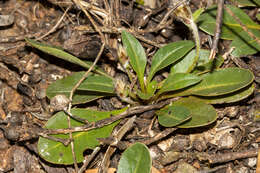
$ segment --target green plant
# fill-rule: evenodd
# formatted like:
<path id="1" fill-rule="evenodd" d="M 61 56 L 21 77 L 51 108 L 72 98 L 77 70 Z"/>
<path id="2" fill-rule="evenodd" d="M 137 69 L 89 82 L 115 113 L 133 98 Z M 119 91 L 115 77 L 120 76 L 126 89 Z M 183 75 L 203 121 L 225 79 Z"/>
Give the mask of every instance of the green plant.
<path id="1" fill-rule="evenodd" d="M 219 104 L 236 102 L 245 98 L 254 92 L 254 76 L 250 70 L 235 67 L 229 68 L 220 68 L 224 60 L 220 55 L 214 60 L 209 59 L 209 51 L 204 49 L 200 50 L 198 43 L 194 49 L 195 44 L 191 41 L 180 41 L 169 44 L 159 49 L 152 58 L 149 70 L 147 70 L 147 58 L 144 49 L 137 39 L 127 32 L 123 30 L 122 35 L 122 39 L 126 52 L 129 57 L 129 65 L 122 64 L 125 67 L 131 83 L 133 82 L 133 76 L 130 69 L 132 68 L 138 78 L 138 83 L 132 88 L 126 84 L 119 90 L 115 81 L 103 71 L 97 67 L 89 75 L 77 89 L 73 96 L 72 104 L 85 103 L 106 96 L 118 96 L 125 100 L 131 101 L 130 103 L 147 105 L 154 104 L 167 99 L 175 99 L 171 103 L 156 112 L 160 124 L 166 127 L 189 128 L 204 126 L 214 122 L 217 118 L 217 114 L 214 108 L 211 104 Z M 40 137 L 38 145 L 39 153 L 47 161 L 60 164 L 72 164 L 73 161 L 70 147 L 65 146 L 61 143 Z M 117 122 L 107 126 L 94 130 L 73 133 L 76 151 L 75 153 L 78 162 L 83 162 L 83 151 L 87 148 L 92 149 L 98 145 L 96 138 L 101 138 L 109 136 L 113 128 Z M 69 96 L 72 89 L 81 78 L 85 72 L 77 72 L 72 75 L 56 81 L 48 87 L 46 94 L 50 99 L 56 95 L 61 94 Z M 92 63 L 82 61 L 59 48 L 54 47 L 28 39 L 25 39 L 29 44 L 43 51 L 55 56 L 79 65 L 85 68 L 89 69 Z M 74 108 L 71 113 L 92 122 L 108 118 L 111 114 L 115 116 L 125 111 L 127 108 L 121 110 L 109 112 L 103 112 Z M 45 128 L 52 129 L 60 129 L 68 127 L 65 113 L 59 112 L 52 117 L 47 123 Z M 211 25 L 206 25 L 208 20 L 208 10 L 200 17 L 196 16 L 195 19 L 200 23 L 200 27 L 206 31 Z M 171 67 L 168 76 L 164 80 L 160 81 L 155 80 L 155 75 L 159 75 L 162 70 Z M 82 126 L 82 123 L 72 120 L 72 127 Z M 61 134 L 53 136 L 68 139 L 68 135 Z M 225 36 L 225 31 L 223 37 Z"/>
<path id="2" fill-rule="evenodd" d="M 126 149 L 123 153 L 121 158 L 120 159 L 117 171 L 117 173 L 136 173 L 140 172 L 145 173 L 150 173 L 152 164 L 152 160 L 148 149 L 144 144 L 140 143 L 136 143 Z"/>

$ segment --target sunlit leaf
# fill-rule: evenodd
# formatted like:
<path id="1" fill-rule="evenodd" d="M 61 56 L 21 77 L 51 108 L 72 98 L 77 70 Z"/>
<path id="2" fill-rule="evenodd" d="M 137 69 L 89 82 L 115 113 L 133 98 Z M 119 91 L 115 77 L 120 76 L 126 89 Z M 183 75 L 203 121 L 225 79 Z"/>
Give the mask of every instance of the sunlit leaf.
<path id="1" fill-rule="evenodd" d="M 82 83 L 78 88 L 73 97 L 72 103 L 75 104 L 88 102 L 96 99 L 102 97 L 110 95 L 114 95 L 114 88 L 113 81 L 112 79 L 105 76 L 101 76 L 95 75 L 92 72 Z M 77 72 L 75 73 L 62 79 L 60 79 L 48 86 L 46 93 L 47 97 L 51 98 L 59 94 L 65 94 L 68 98 L 72 89 L 75 85 L 82 77 L 85 72 Z"/>
<path id="2" fill-rule="evenodd" d="M 194 47 L 194 43 L 191 41 L 180 41 L 172 43 L 171 43 L 161 48 L 157 51 L 152 59 L 152 62 L 150 72 L 147 80 L 149 83 L 153 77 L 155 73 L 171 64 L 175 63 L 176 62 L 180 59 Z"/>
<path id="3" fill-rule="evenodd" d="M 83 153 L 86 149 L 93 149 L 100 144 L 96 138 L 104 138 L 110 136 L 113 129 L 118 122 L 115 122 L 110 125 L 104 126 L 104 127 L 88 131 L 89 132 L 77 132 L 73 133 L 73 137 L 76 157 L 78 164 L 84 160 Z M 38 151 L 41 157 L 45 160 L 52 163 L 59 164 L 73 164 L 73 158 L 70 145 L 66 146 L 59 142 L 40 137 L 38 143 Z M 115 115 L 125 111 L 126 109 L 119 110 L 110 112 L 104 112 L 88 109 L 82 109 L 76 108 L 71 110 L 71 113 L 74 115 L 87 120 L 90 122 L 96 122 L 96 121 L 111 117 L 111 115 Z M 68 128 L 68 124 L 67 117 L 63 112 L 59 112 L 49 119 L 47 123 L 44 128 L 51 129 L 59 129 Z M 83 124 L 75 120 L 71 119 L 71 126 L 74 127 L 81 126 L 85 124 Z M 52 135 L 59 138 L 68 139 L 70 135 L 66 135 L 60 134 L 62 135 Z"/>
<path id="4" fill-rule="evenodd" d="M 60 48 L 55 46 L 52 46 L 47 44 L 41 43 L 31 39 L 27 38 L 26 37 L 26 42 L 30 44 L 32 46 L 46 53 L 57 57 L 70 62 L 81 66 L 87 69 L 88 69 L 92 66 L 91 65 L 90 63 L 86 63 L 78 58 L 66 52 Z M 104 75 L 108 77 L 111 77 L 108 75 L 103 71 L 97 68 L 96 67 L 93 71 L 102 75 Z"/>
<path id="5" fill-rule="evenodd" d="M 172 106 L 181 106 L 187 108 L 191 113 L 192 118 L 186 121 L 180 125 L 177 126 L 180 128 L 191 128 L 203 126 L 208 125 L 214 122 L 217 118 L 217 114 L 213 106 L 209 105 L 204 102 L 194 98 L 183 98 L 173 103 Z"/>
<path id="6" fill-rule="evenodd" d="M 144 49 L 138 40 L 126 31 L 123 31 L 122 34 L 122 40 L 124 45 L 126 49 L 127 55 L 128 55 L 130 59 L 130 63 L 132 67 L 137 74 L 141 87 L 141 88 L 144 92 L 144 74 L 146 66 L 147 60 L 146 55 Z"/>
<path id="7" fill-rule="evenodd" d="M 144 144 L 140 143 L 135 143 L 124 151 L 120 159 L 117 171 L 117 173 L 150 173 L 152 164 L 152 160 L 148 149 Z"/>
<path id="8" fill-rule="evenodd" d="M 161 125 L 167 127 L 173 127 L 178 125 L 186 121 L 191 118 L 191 114 L 190 110 L 185 107 L 181 106 L 177 106 L 171 105 L 167 107 L 156 112 L 156 113 L 158 116 L 158 120 Z"/>

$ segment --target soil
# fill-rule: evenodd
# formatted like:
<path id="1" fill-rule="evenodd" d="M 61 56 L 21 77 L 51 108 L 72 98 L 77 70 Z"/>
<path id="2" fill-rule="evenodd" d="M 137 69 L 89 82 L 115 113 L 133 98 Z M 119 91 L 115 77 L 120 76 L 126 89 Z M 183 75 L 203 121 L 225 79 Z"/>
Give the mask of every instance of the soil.
<path id="1" fill-rule="evenodd" d="M 46 54 L 26 44 L 24 38 L 37 39 L 49 44 L 61 47 L 68 52 L 84 60 L 94 61 L 97 56 L 105 38 L 107 42 L 98 65 L 104 69 L 109 75 L 119 78 L 128 83 L 127 75 L 118 68 L 118 55 L 119 49 L 117 44 L 120 40 L 120 30 L 124 28 L 130 30 L 130 28 L 140 29 L 140 33 L 134 33 L 145 48 L 148 58 L 151 58 L 158 48 L 168 43 L 185 39 L 192 40 L 192 34 L 184 24 L 173 16 L 169 20 L 167 24 L 156 30 L 157 25 L 163 18 L 169 8 L 169 2 L 161 0 L 149 3 L 150 7 L 139 5 L 135 2 L 127 0 L 117 1 L 91 1 L 89 10 L 89 14 L 105 37 L 101 38 L 95 27 L 80 6 L 69 0 L 47 1 L 5 0 L 0 2 L 0 43 L 0 128 L 0 168 L 0 172 L 58 173 L 75 172 L 75 167 L 71 165 L 58 165 L 47 162 L 38 155 L 37 147 L 38 133 L 52 115 L 49 109 L 50 100 L 46 96 L 45 92 L 48 85 L 57 80 L 76 72 L 86 70 L 78 66 Z M 169 173 L 174 172 L 178 173 L 185 172 L 248 173 L 256 172 L 258 150 L 260 142 L 260 123 L 254 119 L 259 114 L 260 102 L 259 84 L 260 80 L 260 63 L 259 52 L 253 56 L 241 57 L 236 60 L 226 59 L 224 67 L 238 66 L 252 70 L 255 76 L 256 91 L 249 97 L 237 103 L 214 105 L 218 113 L 218 120 L 209 126 L 197 129 L 178 129 L 168 134 L 162 139 L 153 142 L 148 145 L 153 161 L 153 172 Z M 156 134 L 163 133 L 168 129 L 161 127 L 154 118 L 154 111 L 147 111 L 137 116 L 132 130 L 123 137 L 123 141 L 132 143 L 148 139 Z M 127 105 L 116 97 L 107 97 L 86 104 L 78 105 L 80 107 L 89 107 L 101 110 L 109 110 L 122 107 Z M 102 145 L 101 150 L 84 170 L 85 172 L 96 171 L 100 164 L 108 147 L 107 145 Z M 192 11 L 215 4 L 215 1 L 204 1 L 190 0 L 190 6 Z M 110 159 L 110 168 L 117 168 L 118 162 L 123 151 L 118 149 Z M 230 41 L 219 40 L 219 52 L 222 56 L 228 49 Z M 257 6 L 243 9 L 257 23 L 256 14 L 259 9 Z M 208 35 L 200 31 L 201 43 L 203 48 L 210 49 Z M 97 14 L 92 6 L 102 9 L 109 17 L 105 18 Z M 168 72 L 166 71 L 157 76 L 158 80 L 163 79 Z M 113 7 L 110 15 L 108 12 L 109 6 Z M 124 124 L 130 117 L 119 123 Z M 86 152 L 85 156 L 89 156 L 92 152 Z"/>

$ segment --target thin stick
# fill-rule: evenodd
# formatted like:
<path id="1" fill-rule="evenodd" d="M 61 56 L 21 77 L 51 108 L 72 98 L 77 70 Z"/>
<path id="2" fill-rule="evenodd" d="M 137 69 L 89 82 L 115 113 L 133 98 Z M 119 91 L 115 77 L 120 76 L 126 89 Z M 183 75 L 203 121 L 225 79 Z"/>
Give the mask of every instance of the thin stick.
<path id="1" fill-rule="evenodd" d="M 70 93 L 69 99 L 72 101 L 72 99 L 73 95 L 76 90 L 80 85 L 86 78 L 92 70 L 97 63 L 101 56 L 103 52 L 105 45 L 105 43 L 103 43 L 97 56 L 95 60 L 92 65 L 88 70 L 83 76 L 72 89 Z"/>
<path id="2" fill-rule="evenodd" d="M 61 18 L 60 18 L 53 28 L 50 29 L 52 30 L 50 30 L 46 33 L 35 40 L 40 40 L 47 36 L 55 31 L 56 31 L 56 30 L 66 15 L 70 8 L 69 6 L 65 11 Z"/>
<path id="3" fill-rule="evenodd" d="M 75 172 L 78 172 L 78 168 L 79 170 L 77 163 L 77 159 L 75 154 L 74 141 L 73 139 L 72 132 L 69 133 L 69 138 L 71 146 L 71 150 L 74 163 Z M 71 128 L 71 121 L 70 116 L 67 116 L 68 126 L 68 128 Z M 69 108 L 68 112 L 69 111 L 70 113 L 71 106 L 71 102 Z"/>
<path id="4" fill-rule="evenodd" d="M 212 47 L 211 52 L 209 58 L 210 59 L 214 59 L 217 52 L 217 48 L 219 39 L 221 34 L 222 21 L 223 17 L 223 12 L 224 0 L 219 0 L 218 3 L 218 8 L 217 12 L 216 25 L 215 33 Z"/>
<path id="5" fill-rule="evenodd" d="M 101 148 L 100 147 L 96 147 L 93 151 L 90 156 L 83 161 L 83 165 L 82 166 L 79 170 L 78 173 L 83 173 L 89 164 L 91 160 L 92 161 L 96 155 L 100 150 Z"/>
<path id="6" fill-rule="evenodd" d="M 225 10 L 239 23 L 244 31 L 247 32 L 250 37 L 256 40 L 259 45 L 260 43 L 259 37 L 258 39 L 251 31 L 247 30 L 249 29 L 245 26 L 247 25 L 244 25 L 238 17 L 228 8 L 224 6 Z"/>
<path id="7" fill-rule="evenodd" d="M 129 130 L 133 127 L 136 116 L 135 116 L 131 118 L 119 129 L 119 130 L 113 133 L 113 137 L 115 137 L 116 143 L 117 144 Z M 106 172 L 108 169 L 110 162 L 110 158 L 115 151 L 116 151 L 116 147 L 110 145 L 107 150 L 99 167 L 98 172 L 99 173 L 106 173 Z"/>
<path id="8" fill-rule="evenodd" d="M 152 144 L 152 143 L 156 142 L 172 133 L 173 132 L 179 128 L 168 128 L 166 129 L 155 136 L 145 141 L 140 141 L 140 142 L 145 144 L 148 145 Z"/>
<path id="9" fill-rule="evenodd" d="M 239 159 L 249 158 L 253 157 L 257 157 L 258 151 L 260 149 L 251 149 L 249 150 L 237 152 L 233 152 L 222 154 L 218 154 L 210 155 L 208 160 L 210 164 L 223 163 Z"/>
<path id="10" fill-rule="evenodd" d="M 93 129 L 100 128 L 107 125 L 111 124 L 116 121 L 127 117 L 131 115 L 138 114 L 145 112 L 150 110 L 159 109 L 169 104 L 173 101 L 175 101 L 175 99 L 170 99 L 157 104 L 150 105 L 144 106 L 138 106 L 130 108 L 126 111 L 116 116 L 112 116 L 112 117 L 106 119 L 100 120 L 94 123 L 87 124 L 83 126 L 69 128 L 63 129 L 42 129 L 43 131 L 38 135 L 45 134 L 49 135 L 58 134 L 67 134 L 71 132 L 79 132 L 88 131 Z"/>

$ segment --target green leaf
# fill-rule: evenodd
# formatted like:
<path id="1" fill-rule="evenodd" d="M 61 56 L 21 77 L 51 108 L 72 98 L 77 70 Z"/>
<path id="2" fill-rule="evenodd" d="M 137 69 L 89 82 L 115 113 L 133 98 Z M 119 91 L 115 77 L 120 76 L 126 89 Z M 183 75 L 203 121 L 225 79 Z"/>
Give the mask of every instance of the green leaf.
<path id="1" fill-rule="evenodd" d="M 110 95 L 114 95 L 114 88 L 113 81 L 112 79 L 105 76 L 101 76 L 95 75 L 92 72 L 82 83 L 78 88 L 75 93 L 73 97 L 72 103 L 75 104 L 88 102 L 96 99 L 99 98 Z M 47 97 L 50 98 L 55 97 L 53 96 L 60 94 L 65 94 L 68 98 L 72 89 L 80 79 L 81 79 L 85 72 L 77 72 L 75 73 L 62 79 L 60 79 L 48 86 L 46 93 Z"/>
<path id="2" fill-rule="evenodd" d="M 201 55 L 197 65 L 192 72 L 194 74 L 202 74 L 208 72 L 213 71 L 217 69 L 223 64 L 224 60 L 225 59 L 221 56 L 218 56 L 214 59 L 209 60 L 210 51 L 206 50 L 201 50 Z"/>
<path id="3" fill-rule="evenodd" d="M 210 51 L 205 49 L 201 49 L 198 61 L 196 63 L 196 50 L 193 49 L 193 50 L 188 53 L 185 57 L 180 60 L 171 67 L 171 73 L 188 73 L 192 71 L 194 73 L 198 74 L 207 72 L 217 68 L 220 67 L 224 60 L 223 57 L 219 56 L 216 58 L 215 59 L 217 60 L 209 60 Z"/>
<path id="4" fill-rule="evenodd" d="M 192 14 L 194 22 L 196 22 L 196 21 L 199 17 L 205 10 L 204 8 L 200 8 L 198 9 Z"/>
<path id="5" fill-rule="evenodd" d="M 253 82 L 254 78 L 254 76 L 251 71 L 247 70 L 248 69 L 236 68 L 227 68 L 223 69 L 220 69 L 206 74 L 201 76 L 203 80 L 197 85 L 193 87 L 192 87 L 187 91 L 185 92 L 192 94 L 202 96 L 215 96 L 227 94 L 239 90 Z"/>
<path id="6" fill-rule="evenodd" d="M 192 118 L 190 120 L 186 121 L 177 127 L 182 128 L 191 128 L 209 125 L 210 124 L 217 120 L 217 114 L 213 106 L 209 105 L 204 102 L 194 98 L 183 98 L 177 101 L 172 104 L 174 106 L 181 106 L 187 108 L 191 113 Z"/>
<path id="7" fill-rule="evenodd" d="M 32 46 L 46 53 L 57 57 L 70 62 L 81 66 L 87 69 L 89 69 L 91 66 L 91 64 L 85 62 L 70 54 L 66 52 L 60 48 L 46 44 L 38 42 L 34 40 L 27 38 L 25 38 L 26 42 L 30 44 Z M 95 68 L 93 71 L 102 75 L 112 78 L 108 75 L 103 71 L 99 69 Z"/>
<path id="8" fill-rule="evenodd" d="M 191 114 L 190 110 L 185 107 L 181 106 L 175 106 L 171 105 L 173 106 L 167 106 L 169 107 L 160 110 L 155 113 L 158 115 L 158 120 L 160 124 L 161 125 L 165 127 L 173 127 L 178 125 L 190 119 L 191 118 Z"/>
<path id="9" fill-rule="evenodd" d="M 171 73 L 188 73 L 192 71 L 195 66 L 197 62 L 196 61 L 196 50 L 194 49 L 191 51 L 181 59 L 174 64 L 173 65 L 171 68 Z M 201 50 L 200 53 L 200 55 L 202 51 L 203 53 L 203 50 Z"/>
<path id="10" fill-rule="evenodd" d="M 150 82 L 153 77 L 155 73 L 171 64 L 172 64 L 179 60 L 180 59 L 188 52 L 194 47 L 194 43 L 191 41 L 179 41 L 177 42 L 171 43 L 159 49 L 155 54 L 152 60 L 150 72 L 147 79 L 148 83 Z"/>
<path id="11" fill-rule="evenodd" d="M 148 82 L 147 91 L 148 92 L 144 93 L 139 90 L 137 92 L 138 97 L 142 99 L 143 100 L 149 100 L 153 95 L 154 97 L 154 94 L 157 88 L 158 83 L 156 82 L 158 81 L 153 81 L 149 83 Z"/>
<path id="12" fill-rule="evenodd" d="M 163 84 L 161 88 L 158 93 L 159 94 L 166 92 L 177 90 L 193 85 L 201 81 L 201 78 L 198 76 L 193 74 L 183 73 L 173 73 L 175 74 L 170 74 Z"/>
<path id="13" fill-rule="evenodd" d="M 235 92 L 229 94 L 218 96 L 205 97 L 201 96 L 193 96 L 202 101 L 203 101 L 208 104 L 216 104 L 231 103 L 239 101 L 244 99 L 251 95 L 254 92 L 255 86 L 256 85 L 252 84 Z"/>
<path id="14" fill-rule="evenodd" d="M 244 31 L 243 30 L 240 24 L 231 16 L 224 10 L 223 15 L 223 21 L 221 34 L 221 38 L 224 39 L 232 40 L 235 38 L 240 36 L 240 32 Z M 198 22 L 200 29 L 207 33 L 211 35 L 214 35 L 216 23 L 216 14 L 217 8 L 218 7 L 215 6 L 211 7 L 202 14 L 198 20 Z M 230 5 L 226 5 L 226 7 L 230 9 L 241 21 L 249 30 L 258 30 L 260 29 L 260 25 L 259 25 L 252 21 L 252 19 L 242 10 L 234 6 Z"/>
<path id="15" fill-rule="evenodd" d="M 257 20 L 260 21 L 260 13 L 257 13 L 256 16 Z"/>
<path id="16" fill-rule="evenodd" d="M 231 47 L 235 47 L 235 50 L 232 51 L 231 55 L 235 56 L 233 57 L 238 57 L 250 55 L 254 54 L 260 51 L 260 46 L 257 42 L 255 38 L 254 40 L 251 36 L 249 36 L 247 32 L 243 31 L 241 32 L 240 33 L 240 37 L 235 38 L 232 42 L 230 46 Z M 260 32 L 257 30 L 253 30 L 251 31 L 260 41 Z M 246 43 L 248 44 L 245 44 Z"/>
<path id="17" fill-rule="evenodd" d="M 144 81 L 144 74 L 147 62 L 146 54 L 145 53 L 144 49 L 138 40 L 129 33 L 125 31 L 123 31 L 122 34 L 122 40 L 124 45 L 126 49 L 127 55 L 128 55 L 130 59 L 130 63 L 132 67 L 137 74 L 140 84 L 140 86 L 143 92 L 145 90 Z"/>
<path id="18" fill-rule="evenodd" d="M 74 146 L 76 158 L 78 163 L 82 162 L 84 160 L 83 153 L 86 149 L 93 149 L 100 144 L 96 138 L 105 138 L 111 135 L 113 128 L 119 123 L 115 121 L 115 123 L 96 129 L 85 132 L 77 132 L 73 133 Z M 59 164 L 73 164 L 73 158 L 70 145 L 66 146 L 59 142 L 40 137 L 38 143 L 38 151 L 41 157 L 45 160 L 52 163 Z M 115 115 L 123 112 L 127 109 L 125 109 L 109 112 L 102 112 L 94 110 L 88 109 L 82 109 L 76 108 L 71 110 L 71 113 L 81 118 L 87 119 L 90 122 L 95 122 L 103 119 L 108 118 L 112 115 Z M 51 118 L 50 118 L 44 128 L 51 129 L 59 129 L 68 128 L 67 116 L 62 112 L 56 114 Z M 74 127 L 83 126 L 84 124 L 77 121 L 71 119 L 71 126 Z M 59 138 L 69 139 L 69 135 L 59 134 L 61 135 L 52 135 Z"/>
<path id="19" fill-rule="evenodd" d="M 236 48 L 234 52 L 232 52 L 233 56 L 238 56 L 254 54 L 260 50 L 260 46 L 248 33 L 243 30 L 241 25 L 231 16 L 224 9 L 223 18 L 223 22 L 221 34 L 221 38 L 224 39 L 233 40 L 231 47 L 235 47 Z M 199 25 L 202 30 L 214 36 L 216 21 L 216 15 L 217 7 L 213 6 L 204 13 L 199 19 Z M 230 9 L 240 20 L 248 29 L 251 32 L 258 38 L 260 38 L 260 26 L 256 23 L 242 10 L 234 6 L 228 5 L 225 6 Z"/>
<path id="20" fill-rule="evenodd" d="M 124 151 L 121 158 L 120 159 L 117 171 L 117 173 L 150 173 L 152 164 L 152 160 L 148 149 L 144 144 L 140 143 L 135 143 Z"/>

